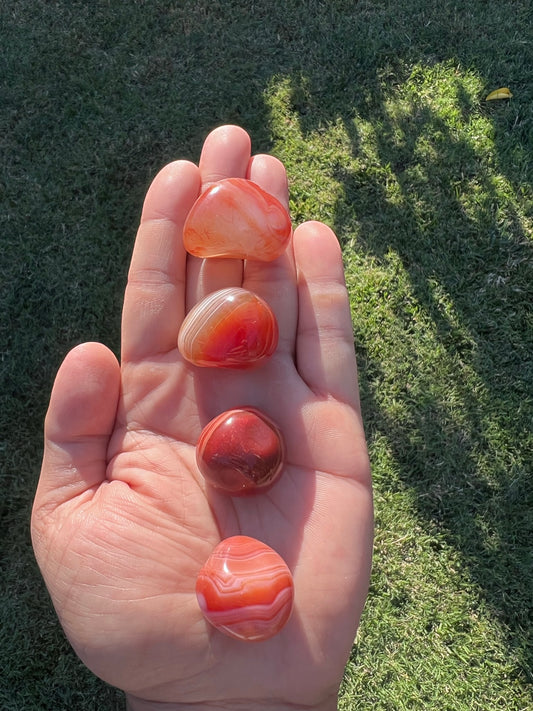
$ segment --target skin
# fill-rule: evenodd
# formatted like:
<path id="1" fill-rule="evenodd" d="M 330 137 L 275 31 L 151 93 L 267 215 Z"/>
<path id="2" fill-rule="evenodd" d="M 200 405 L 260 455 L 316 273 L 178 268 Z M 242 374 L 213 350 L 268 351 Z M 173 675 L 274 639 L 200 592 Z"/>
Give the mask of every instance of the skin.
<path id="1" fill-rule="evenodd" d="M 229 176 L 248 177 L 288 204 L 287 177 L 282 163 L 268 155 L 251 156 L 250 137 L 237 126 L 223 126 L 206 138 L 198 165 L 180 160 L 163 167 L 148 190 L 132 257 L 123 310 L 121 362 L 101 343 L 85 343 L 70 351 L 57 373 L 46 418 L 44 458 L 32 515 L 32 535 L 35 554 L 63 628 L 75 651 L 89 668 L 108 683 L 125 690 L 130 710 L 163 709 L 336 709 L 338 689 L 366 599 L 371 563 L 373 516 L 370 472 L 359 402 L 351 320 L 339 243 L 329 227 L 313 221 L 298 226 L 286 254 L 271 263 L 244 263 L 236 260 L 199 260 L 186 255 L 181 242 L 182 223 L 198 194 L 213 182 Z M 196 574 L 220 539 L 239 534 L 254 536 L 274 548 L 287 561 L 295 580 L 295 608 L 286 628 L 269 641 L 248 643 L 230 639 L 212 628 L 203 618 L 195 597 Z M 196 368 L 184 362 L 176 348 L 178 329 L 188 309 L 208 292 L 228 286 L 244 286 L 266 299 L 279 321 L 280 341 L 276 354 L 265 364 L 249 372 Z M 287 464 L 281 478 L 267 493 L 242 499 L 224 496 L 205 485 L 195 463 L 195 445 L 203 425 L 222 411 L 242 404 L 259 408 L 276 422 L 284 434 Z"/>

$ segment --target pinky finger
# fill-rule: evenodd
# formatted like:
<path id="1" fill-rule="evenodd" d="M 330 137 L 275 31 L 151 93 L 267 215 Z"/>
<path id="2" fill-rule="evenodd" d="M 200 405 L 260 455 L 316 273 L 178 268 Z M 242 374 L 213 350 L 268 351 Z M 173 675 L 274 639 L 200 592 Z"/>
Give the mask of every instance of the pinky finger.
<path id="1" fill-rule="evenodd" d="M 306 222 L 295 230 L 293 241 L 298 280 L 298 297 L 299 305 L 296 356 L 299 374 L 317 396 L 332 397 L 359 409 L 359 402 L 356 359 L 354 348 L 351 316 L 348 295 L 345 284 L 342 256 L 338 240 L 330 228 L 320 222 Z"/>

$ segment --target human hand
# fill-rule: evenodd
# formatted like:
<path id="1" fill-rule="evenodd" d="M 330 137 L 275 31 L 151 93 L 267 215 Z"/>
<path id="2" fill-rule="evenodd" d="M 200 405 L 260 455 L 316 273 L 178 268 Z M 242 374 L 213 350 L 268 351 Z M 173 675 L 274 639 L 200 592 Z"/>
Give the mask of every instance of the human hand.
<path id="1" fill-rule="evenodd" d="M 126 691 L 130 709 L 183 708 L 336 708 L 337 692 L 367 594 L 372 546 L 372 499 L 368 458 L 359 405 L 351 320 L 339 243 L 329 228 L 315 221 L 298 226 L 286 254 L 269 264 L 216 259 L 204 261 L 185 255 L 180 236 L 186 215 L 201 190 L 214 181 L 231 176 L 248 177 L 288 204 L 286 172 L 279 160 L 266 155 L 250 156 L 250 137 L 241 129 L 228 125 L 212 132 L 205 141 L 199 166 L 180 160 L 164 167 L 148 189 L 132 259 L 123 310 L 121 365 L 104 345 L 89 342 L 70 351 L 57 374 L 46 419 L 44 460 L 31 518 L 35 554 L 65 633 L 82 661 L 103 680 Z M 248 643 L 226 637 L 205 622 L 195 596 L 196 575 L 219 540 L 242 533 L 262 540 L 283 556 L 294 576 L 295 602 L 292 617 L 280 633 L 267 641 Z M 267 362 L 247 372 L 195 367 L 182 360 L 176 346 L 178 329 L 188 309 L 208 292 L 228 286 L 244 286 L 264 298 L 277 316 L 280 332 L 279 348 Z M 219 412 L 242 404 L 259 408 L 279 425 L 286 444 L 286 466 L 278 482 L 265 493 L 241 498 L 227 497 L 206 486 L 195 464 L 195 446 L 202 427 Z"/>

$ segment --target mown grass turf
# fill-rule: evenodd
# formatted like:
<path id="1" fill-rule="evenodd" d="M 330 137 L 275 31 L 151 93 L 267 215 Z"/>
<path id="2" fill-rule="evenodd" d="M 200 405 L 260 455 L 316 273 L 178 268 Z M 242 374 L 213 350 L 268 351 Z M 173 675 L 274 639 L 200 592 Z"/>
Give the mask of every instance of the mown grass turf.
<path id="1" fill-rule="evenodd" d="M 343 2 L 169 2 L 57 2 L 4 0 L 0 8 L 3 48 L 0 79 L 0 191 L 3 239 L 0 267 L 2 411 L 0 452 L 2 564 L 0 707 L 5 710 L 122 708 L 122 696 L 91 677 L 66 645 L 33 561 L 28 532 L 29 513 L 40 462 L 42 422 L 53 376 L 66 350 L 80 341 L 97 339 L 118 350 L 121 297 L 144 190 L 159 167 L 176 156 L 196 159 L 203 137 L 217 124 L 235 121 L 251 132 L 255 151 L 271 150 L 286 162 L 291 184 L 291 209 L 294 220 L 321 219 L 335 228 L 343 245 L 358 354 L 363 407 L 376 487 L 375 563 L 368 604 L 346 673 L 339 703 L 341 709 L 524 709 L 533 705 L 531 620 L 533 580 L 532 393 L 532 222 L 533 88 L 532 14 L 529 2 Z M 483 97 L 499 86 L 510 86 L 513 100 L 488 104 Z"/>

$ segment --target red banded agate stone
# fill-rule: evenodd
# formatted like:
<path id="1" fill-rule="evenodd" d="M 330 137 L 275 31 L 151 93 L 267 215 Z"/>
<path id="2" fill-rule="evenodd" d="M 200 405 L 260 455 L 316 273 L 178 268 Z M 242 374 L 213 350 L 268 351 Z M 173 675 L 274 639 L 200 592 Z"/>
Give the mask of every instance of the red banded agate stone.
<path id="1" fill-rule="evenodd" d="M 270 419 L 256 409 L 250 408 L 239 408 L 224 412 L 209 422 L 200 435 L 196 450 L 196 458 L 199 469 L 207 481 L 216 488 L 232 495 L 240 495 L 259 492 L 269 487 L 279 476 L 283 467 L 284 447 L 279 429 Z"/>
<path id="2" fill-rule="evenodd" d="M 239 287 L 231 287 L 211 293 L 191 310 L 182 323 L 178 336 L 178 348 L 184 358 L 197 366 L 244 369 L 252 366 L 269 357 L 275 351 L 278 341 L 278 326 L 275 316 L 266 302 L 253 293 Z"/>
<path id="3" fill-rule="evenodd" d="M 184 225 L 183 242 L 186 250 L 192 255 L 203 258 L 212 257 L 247 259 L 267 262 L 276 259 L 285 251 L 292 233 L 290 217 L 285 207 L 275 198 L 252 181 L 241 178 L 228 178 L 212 185 L 196 201 L 190 211 Z"/>
<path id="4" fill-rule="evenodd" d="M 224 540 L 215 548 L 198 575 L 196 589 L 198 602 L 204 616 L 214 627 L 230 637 L 247 641 L 259 641 L 268 639 L 280 631 L 290 617 L 293 603 L 294 591 L 292 576 L 285 562 L 272 548 L 253 538 L 245 536 L 234 536 Z"/>

